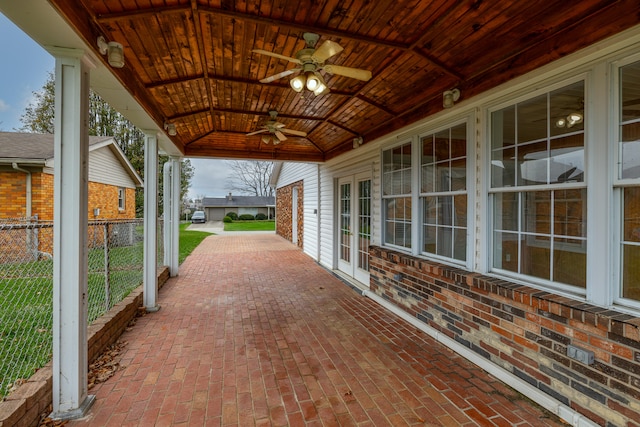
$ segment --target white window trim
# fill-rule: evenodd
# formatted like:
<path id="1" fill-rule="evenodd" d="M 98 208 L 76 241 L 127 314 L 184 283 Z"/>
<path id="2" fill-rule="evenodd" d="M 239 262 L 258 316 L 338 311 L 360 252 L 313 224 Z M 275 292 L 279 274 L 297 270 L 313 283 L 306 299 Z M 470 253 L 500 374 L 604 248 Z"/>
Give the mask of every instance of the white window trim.
<path id="1" fill-rule="evenodd" d="M 511 192 L 522 193 L 532 191 L 552 191 L 561 189 L 580 188 L 587 188 L 587 211 L 589 212 L 589 204 L 591 197 L 589 190 L 589 183 L 593 178 L 590 168 L 599 169 L 588 162 L 591 157 L 589 153 L 592 137 L 590 131 L 595 127 L 592 110 L 590 108 L 590 97 L 589 92 L 592 85 L 589 71 L 583 71 L 576 74 L 546 85 L 542 82 L 537 89 L 510 99 L 506 99 L 499 103 L 487 106 L 484 116 L 486 133 L 483 141 L 484 145 L 483 149 L 484 157 L 482 164 L 486 165 L 483 177 L 485 181 L 484 187 L 488 213 L 483 223 L 485 231 L 482 238 L 487 239 L 483 245 L 487 249 L 485 253 L 485 274 L 504 278 L 528 285 L 533 285 L 557 294 L 564 295 L 574 298 L 584 298 L 588 293 L 591 280 L 589 274 L 590 256 L 593 252 L 589 246 L 588 242 L 593 240 L 589 236 L 590 226 L 593 222 L 591 216 L 587 216 L 587 270 L 586 275 L 587 281 L 584 288 L 543 279 L 494 267 L 494 224 L 493 199 L 496 194 Z M 492 134 L 491 121 L 491 114 L 500 110 L 582 81 L 584 82 L 585 105 L 584 151 L 585 161 L 584 181 L 580 183 L 567 183 L 560 186 L 556 184 L 520 186 L 512 186 L 492 188 L 491 183 L 491 171 L 492 147 L 491 138 Z"/>
<path id="2" fill-rule="evenodd" d="M 126 188 L 124 187 L 118 187 L 118 209 L 121 213 L 122 212 L 126 210 Z M 123 195 L 122 196 L 122 197 L 119 196 Z"/>

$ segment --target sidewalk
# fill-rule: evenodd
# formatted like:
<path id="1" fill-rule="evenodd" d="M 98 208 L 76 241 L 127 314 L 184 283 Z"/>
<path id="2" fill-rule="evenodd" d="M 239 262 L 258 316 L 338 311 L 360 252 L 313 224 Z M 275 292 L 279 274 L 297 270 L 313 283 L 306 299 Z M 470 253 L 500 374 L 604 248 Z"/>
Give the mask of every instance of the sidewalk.
<path id="1" fill-rule="evenodd" d="M 160 311 L 143 316 L 120 338 L 126 343 L 119 359 L 121 368 L 113 377 L 89 391 L 98 398 L 85 419 L 71 422 L 70 426 L 472 426 L 560 426 L 564 424 L 506 386 L 348 286 L 287 241 L 274 234 L 246 235 L 210 235 L 181 266 L 179 276 L 168 281 L 159 294 Z"/>

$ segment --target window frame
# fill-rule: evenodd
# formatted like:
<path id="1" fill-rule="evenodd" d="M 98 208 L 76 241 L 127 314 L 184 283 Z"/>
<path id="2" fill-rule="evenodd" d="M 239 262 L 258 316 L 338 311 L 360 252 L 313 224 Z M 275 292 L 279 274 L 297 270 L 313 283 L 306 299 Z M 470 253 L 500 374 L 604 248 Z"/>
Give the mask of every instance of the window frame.
<path id="1" fill-rule="evenodd" d="M 625 66 L 640 62 L 640 53 L 635 53 L 610 62 L 609 67 L 611 71 L 611 88 L 610 92 L 611 104 L 610 146 L 612 152 L 609 175 L 611 180 L 610 190 L 612 194 L 613 206 L 613 212 L 611 220 L 612 226 L 612 232 L 614 243 L 612 252 L 613 262 L 611 287 L 609 291 L 614 305 L 640 310 L 640 300 L 623 297 L 623 277 L 624 259 L 622 250 L 624 235 L 624 199 L 623 194 L 625 189 L 640 186 L 640 178 L 622 178 L 621 168 L 622 162 L 622 147 L 620 143 L 620 128 L 622 124 L 622 113 L 620 109 L 621 105 L 622 82 L 620 78 L 620 72 Z"/>
<path id="2" fill-rule="evenodd" d="M 517 235 L 535 239 L 537 237 L 527 232 L 521 222 L 524 216 L 522 200 L 527 193 L 540 191 L 553 192 L 559 190 L 584 189 L 586 197 L 582 211 L 588 211 L 589 193 L 589 169 L 590 128 L 591 118 L 588 104 L 591 79 L 587 71 L 550 83 L 537 85 L 539 89 L 522 92 L 519 96 L 505 99 L 500 103 L 485 108 L 485 121 L 486 137 L 483 142 L 485 157 L 483 163 L 485 167 L 486 210 L 485 233 L 487 251 L 485 256 L 487 273 L 540 287 L 557 293 L 583 297 L 587 295 L 589 287 L 589 275 L 587 269 L 584 288 L 526 274 L 519 272 L 521 260 L 519 247 L 517 261 L 519 265 L 516 272 L 495 266 L 496 247 L 495 198 L 497 194 L 514 193 L 518 195 L 517 215 L 518 229 L 513 232 Z M 550 152 L 551 142 L 565 135 L 553 135 L 550 128 L 552 119 L 549 115 L 550 96 L 553 92 L 576 84 L 583 82 L 584 104 L 583 119 L 584 127 L 581 132 L 583 136 L 583 152 L 584 176 L 581 182 L 553 183 L 549 181 L 549 169 L 547 165 L 547 184 L 521 185 L 517 175 L 512 185 L 494 186 L 492 173 L 494 148 L 492 138 L 494 113 L 526 102 L 547 95 L 547 107 L 546 136 L 538 141 L 546 141 L 548 154 Z M 588 226 L 589 222 L 586 215 L 584 221 L 584 241 L 579 250 L 583 252 L 589 241 Z M 538 142 L 527 141 L 521 144 L 517 143 L 517 110 L 514 110 L 516 130 L 514 147 L 527 146 Z M 548 235 L 550 239 L 570 237 L 549 231 Z M 554 263 L 549 258 L 549 272 Z M 587 264 L 588 266 L 589 257 L 587 252 Z"/>
<path id="3" fill-rule="evenodd" d="M 415 177 L 414 169 L 415 145 L 413 140 L 410 138 L 398 142 L 392 145 L 382 148 L 380 153 L 381 175 L 381 189 L 380 193 L 381 201 L 381 241 L 384 246 L 390 247 L 401 251 L 413 253 L 415 247 L 414 230 L 415 228 L 414 223 L 415 219 L 414 210 L 413 192 Z M 391 222 L 388 217 L 387 202 L 397 200 L 404 200 L 409 199 L 411 203 L 408 220 L 406 213 L 403 221 L 392 221 L 394 225 L 394 229 L 400 224 L 404 226 L 404 238 L 405 242 L 407 238 L 407 225 L 409 232 L 409 246 L 406 246 L 393 243 L 387 241 L 388 237 L 387 227 Z M 385 171 L 385 153 L 390 151 L 392 157 L 394 149 L 402 149 L 408 146 L 410 150 L 409 159 L 409 166 L 396 170 Z M 409 177 L 408 193 L 405 192 L 393 193 L 394 183 L 389 184 L 392 190 L 390 194 L 385 195 L 385 179 L 388 174 L 392 174 L 399 171 L 403 180 L 401 184 L 402 190 L 406 190 L 402 184 L 407 174 Z M 406 211 L 406 205 L 403 210 Z"/>
<path id="4" fill-rule="evenodd" d="M 122 187 L 118 187 L 118 209 L 121 213 L 122 212 L 126 210 L 126 188 Z"/>
<path id="5" fill-rule="evenodd" d="M 424 130 L 417 134 L 416 164 L 417 174 L 417 203 L 419 211 L 418 222 L 419 243 L 416 249 L 420 256 L 449 264 L 470 268 L 473 261 L 473 243 L 470 223 L 473 224 L 473 218 L 470 211 L 473 205 L 472 188 L 474 172 L 473 174 L 473 149 L 474 144 L 471 124 L 472 120 L 468 115 L 444 122 L 442 125 Z M 433 135 L 461 126 L 465 126 L 466 137 L 465 154 L 465 190 L 456 190 L 438 191 L 434 182 L 434 191 L 423 191 L 422 185 L 423 179 L 423 165 L 422 161 L 423 147 L 423 140 L 426 136 Z M 465 259 L 461 260 L 454 257 L 449 257 L 430 252 L 424 251 L 425 239 L 425 205 L 427 197 L 452 197 L 452 203 L 455 207 L 455 196 L 466 196 L 466 223 L 464 228 L 466 237 Z M 455 225 L 453 223 L 448 227 L 453 233 L 463 228 Z M 457 160 L 462 157 L 449 157 L 447 161 Z M 437 165 L 439 161 L 435 161 L 432 165 Z M 455 243 L 455 237 L 452 238 Z"/>

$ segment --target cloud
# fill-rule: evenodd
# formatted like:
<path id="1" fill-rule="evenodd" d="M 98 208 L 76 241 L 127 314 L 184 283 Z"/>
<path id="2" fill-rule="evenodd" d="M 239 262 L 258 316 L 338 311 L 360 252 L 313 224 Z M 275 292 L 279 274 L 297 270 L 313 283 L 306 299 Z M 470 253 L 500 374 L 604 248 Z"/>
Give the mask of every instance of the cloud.
<path id="1" fill-rule="evenodd" d="M 190 162 L 194 168 L 194 174 L 189 191 L 189 197 L 194 198 L 202 196 L 211 197 L 224 197 L 228 192 L 227 187 L 227 183 L 231 175 L 232 171 L 226 160 L 212 159 L 190 158 Z"/>
<path id="2" fill-rule="evenodd" d="M 8 111 L 10 108 L 9 104 L 8 104 L 2 99 L 0 99 L 0 112 Z"/>

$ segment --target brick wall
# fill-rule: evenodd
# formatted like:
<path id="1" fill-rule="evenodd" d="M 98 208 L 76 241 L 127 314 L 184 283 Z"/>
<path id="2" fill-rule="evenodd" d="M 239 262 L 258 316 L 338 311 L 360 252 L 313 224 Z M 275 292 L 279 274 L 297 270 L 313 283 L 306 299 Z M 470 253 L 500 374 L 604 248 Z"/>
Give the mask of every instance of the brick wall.
<path id="1" fill-rule="evenodd" d="M 122 212 L 118 208 L 118 187 L 101 183 L 89 182 L 88 189 L 88 220 L 94 220 L 93 208 L 100 208 L 100 216 L 96 219 L 130 219 L 135 218 L 135 189 L 131 188 L 125 189 L 125 208 Z M 18 218 L 26 216 L 26 174 L 21 172 L 0 172 L 0 218 Z M 41 172 L 32 172 L 32 215 L 37 215 L 40 220 L 53 220 L 53 211 L 54 179 L 53 175 Z"/>
<path id="2" fill-rule="evenodd" d="M 640 426 L 640 318 L 604 309 L 510 282 L 431 262 L 381 247 L 372 246 L 370 250 L 371 258 L 371 291 L 433 328 L 603 426 Z M 568 344 L 595 352 L 595 364 L 587 365 L 567 357 Z"/>
<path id="3" fill-rule="evenodd" d="M 0 404 L 0 427 L 23 427 L 38 426 L 41 414 L 48 412 L 49 407 L 52 403 L 52 364 L 50 363 L 35 374 L 15 391 L 8 395 Z M 142 285 L 133 291 L 122 301 L 116 305 L 108 312 L 90 325 L 88 329 L 88 357 L 89 363 L 93 362 L 102 352 L 106 347 L 116 342 L 125 329 L 143 305 L 143 299 Z M 169 277 L 168 267 L 163 267 L 158 270 L 158 285 L 159 289 L 165 284 Z"/>
<path id="4" fill-rule="evenodd" d="M 292 219 L 294 214 L 292 211 L 293 205 L 292 200 L 294 187 L 298 189 L 297 206 L 297 228 L 298 247 L 303 247 L 304 213 L 303 198 L 303 181 L 298 181 L 287 186 L 276 189 L 276 233 L 289 241 L 293 241 Z"/>

